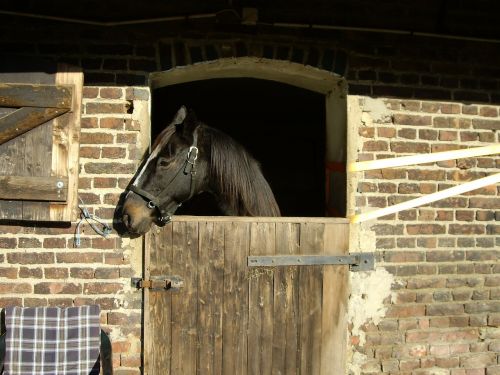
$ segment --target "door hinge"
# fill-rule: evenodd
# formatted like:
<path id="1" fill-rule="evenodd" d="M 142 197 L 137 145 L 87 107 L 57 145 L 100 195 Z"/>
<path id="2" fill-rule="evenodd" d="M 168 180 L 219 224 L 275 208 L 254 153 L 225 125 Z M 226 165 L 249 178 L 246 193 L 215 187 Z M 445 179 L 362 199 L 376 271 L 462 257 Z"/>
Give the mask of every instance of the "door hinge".
<path id="1" fill-rule="evenodd" d="M 181 277 L 176 275 L 170 276 L 151 276 L 150 279 L 145 279 L 137 277 L 131 278 L 131 283 L 132 287 L 139 289 L 148 289 L 151 291 L 156 291 L 167 290 L 175 292 L 180 290 L 184 285 L 184 281 Z"/>
<path id="2" fill-rule="evenodd" d="M 352 254 L 339 256 L 329 255 L 286 255 L 264 256 L 248 256 L 248 267 L 266 267 L 289 266 L 327 265 L 349 265 L 352 272 L 374 270 L 374 253 L 350 253 Z"/>

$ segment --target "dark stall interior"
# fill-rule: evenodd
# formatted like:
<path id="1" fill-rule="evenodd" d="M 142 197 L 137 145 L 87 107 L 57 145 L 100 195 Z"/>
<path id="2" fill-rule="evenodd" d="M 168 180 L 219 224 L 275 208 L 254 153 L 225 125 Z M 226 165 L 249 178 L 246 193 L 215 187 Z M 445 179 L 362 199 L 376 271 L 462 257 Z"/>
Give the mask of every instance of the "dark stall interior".
<path id="1" fill-rule="evenodd" d="M 325 216 L 325 99 L 323 95 L 278 82 L 244 78 L 206 80 L 168 86 L 154 90 L 152 110 L 152 135 L 153 139 L 169 122 L 181 104 L 193 109 L 199 119 L 208 125 L 220 129 L 235 139 L 249 151 L 260 163 L 264 174 L 274 193 L 283 216 Z M 220 215 L 213 200 L 208 194 L 202 194 L 178 209 L 177 214 Z"/>

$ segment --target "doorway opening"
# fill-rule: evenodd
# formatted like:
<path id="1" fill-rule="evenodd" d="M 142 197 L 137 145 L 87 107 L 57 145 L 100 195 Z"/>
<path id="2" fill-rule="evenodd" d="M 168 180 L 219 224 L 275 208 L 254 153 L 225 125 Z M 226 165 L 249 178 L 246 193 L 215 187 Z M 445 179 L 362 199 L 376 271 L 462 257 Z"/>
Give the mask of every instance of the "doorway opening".
<path id="1" fill-rule="evenodd" d="M 152 120 L 152 135 L 153 139 L 168 123 L 181 105 L 193 109 L 199 119 L 209 126 L 217 128 L 234 138 L 258 160 L 275 196 L 283 216 L 325 216 L 325 104 L 324 95 L 278 82 L 249 78 L 222 78 L 183 83 L 159 88 L 153 91 Z M 177 214 L 194 214 L 213 215 L 220 214 L 212 197 L 207 194 L 201 194 L 178 210 Z"/>

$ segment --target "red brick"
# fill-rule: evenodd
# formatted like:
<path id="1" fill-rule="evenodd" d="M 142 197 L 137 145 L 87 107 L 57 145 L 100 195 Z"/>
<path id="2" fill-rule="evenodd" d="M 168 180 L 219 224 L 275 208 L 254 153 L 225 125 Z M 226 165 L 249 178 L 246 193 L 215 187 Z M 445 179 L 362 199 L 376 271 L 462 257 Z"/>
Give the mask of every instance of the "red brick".
<path id="1" fill-rule="evenodd" d="M 428 143 L 406 142 L 395 141 L 390 143 L 390 148 L 392 152 L 399 153 L 428 153 L 430 150 Z"/>
<path id="2" fill-rule="evenodd" d="M 98 282 L 94 283 L 85 283 L 83 293 L 86 294 L 113 294 L 118 292 L 122 290 L 124 286 L 122 284 L 118 283 L 107 283 L 103 282 L 101 283 Z"/>
<path id="3" fill-rule="evenodd" d="M 464 314 L 464 305 L 459 303 L 435 303 L 427 306 L 426 311 L 426 315 L 430 316 L 441 315 L 439 316 L 457 315 Z"/>
<path id="4" fill-rule="evenodd" d="M 81 122 L 81 128 L 86 129 L 93 128 L 97 128 L 98 126 L 98 122 L 97 118 L 93 117 L 82 117 Z"/>
<path id="5" fill-rule="evenodd" d="M 97 87 L 83 87 L 83 98 L 91 99 L 96 98 L 97 98 L 98 94 L 98 90 L 99 91 Z"/>
<path id="6" fill-rule="evenodd" d="M 453 141 L 457 140 L 458 136 L 458 133 L 455 131 L 448 131 L 443 130 L 439 131 L 439 140 L 442 141 Z"/>
<path id="7" fill-rule="evenodd" d="M 11 253 L 7 254 L 7 259 L 8 263 L 15 264 L 49 264 L 54 263 L 54 253 L 39 253 L 31 252 L 26 253 L 24 252 L 22 253 Z"/>
<path id="8" fill-rule="evenodd" d="M 32 292 L 32 288 L 31 284 L 17 282 L 19 283 L 5 283 L 5 282 L 0 284 L 0 294 L 15 294 L 30 293 Z"/>
<path id="9" fill-rule="evenodd" d="M 78 284 L 73 283 L 55 282 L 44 282 L 36 284 L 35 283 L 34 292 L 38 294 L 80 294 L 82 291 L 82 286 Z"/>
<path id="10" fill-rule="evenodd" d="M 397 114 L 394 114 L 393 119 L 394 123 L 400 125 L 407 125 L 426 126 L 430 126 L 432 123 L 432 116 L 422 115 Z"/>
<path id="11" fill-rule="evenodd" d="M 90 133 L 86 132 L 82 132 L 80 139 L 80 144 L 108 144 L 113 143 L 113 135 L 108 133 L 102 133 L 96 132 Z"/>
<path id="12" fill-rule="evenodd" d="M 56 257 L 58 263 L 102 263 L 102 253 L 92 252 L 67 252 L 65 253 L 57 254 Z"/>
<path id="13" fill-rule="evenodd" d="M 45 238 L 43 241 L 43 247 L 47 249 L 52 248 L 65 248 L 66 246 L 66 239 L 62 238 Z"/>
<path id="14" fill-rule="evenodd" d="M 392 305 L 387 309 L 386 317 L 401 318 L 412 317 L 425 316 L 425 305 Z"/>
<path id="15" fill-rule="evenodd" d="M 422 180 L 426 181 L 433 180 L 441 181 L 445 179 L 445 173 L 444 171 L 436 170 L 415 170 L 411 169 L 413 170 L 408 170 L 408 179 L 413 180 Z"/>
<path id="16" fill-rule="evenodd" d="M 408 234 L 412 235 L 433 234 L 444 234 L 445 232 L 445 227 L 444 225 L 432 224 L 408 224 L 406 227 Z"/>
<path id="17" fill-rule="evenodd" d="M 388 143 L 384 141 L 368 141 L 363 143 L 363 151 L 387 151 L 388 149 Z"/>
<path id="18" fill-rule="evenodd" d="M 474 129 L 481 129 L 496 130 L 500 130 L 500 120 L 495 120 L 477 119 L 473 119 L 472 122 Z"/>
<path id="19" fill-rule="evenodd" d="M 69 277 L 69 274 L 68 269 L 64 268 L 45 268 L 44 271 L 46 280 L 47 279 L 65 279 Z"/>
<path id="20" fill-rule="evenodd" d="M 0 249 L 12 249 L 16 248 L 17 244 L 17 239 L 15 238 L 0 238 Z"/>
<path id="21" fill-rule="evenodd" d="M 100 147 L 80 147 L 80 156 L 81 158 L 98 159 L 100 158 Z"/>
<path id="22" fill-rule="evenodd" d="M 476 234 L 484 234 L 485 232 L 485 226 L 483 225 L 465 224 L 450 224 L 449 226 L 448 233 L 451 234 L 465 235 Z"/>
<path id="23" fill-rule="evenodd" d="M 40 268 L 35 268 L 21 267 L 19 270 L 19 278 L 32 278 L 41 279 L 43 276 L 43 270 Z"/>
<path id="24" fill-rule="evenodd" d="M 126 157 L 126 149 L 122 147 L 102 147 L 101 158 L 122 159 Z"/>
<path id="25" fill-rule="evenodd" d="M 127 113 L 128 109 L 128 103 L 87 103 L 85 107 L 85 113 L 90 114 L 110 114 L 114 113 L 119 114 L 123 114 Z"/>
<path id="26" fill-rule="evenodd" d="M 125 119 L 121 118 L 101 118 L 99 124 L 101 128 L 106 128 L 110 129 L 123 130 L 124 127 Z"/>
<path id="27" fill-rule="evenodd" d="M 114 175 L 119 174 L 126 174 L 133 175 L 137 169 L 136 164 L 132 163 L 120 163 L 116 162 L 106 163 L 98 163 L 90 162 L 84 164 L 85 172 L 92 174 L 110 174 Z"/>
<path id="28" fill-rule="evenodd" d="M 106 177 L 97 177 L 95 178 L 94 179 L 94 187 L 97 188 L 115 188 L 117 184 L 117 180 L 116 178 Z"/>
<path id="29" fill-rule="evenodd" d="M 118 88 L 100 88 L 100 97 L 106 99 L 119 99 L 122 97 L 123 93 L 122 89 Z"/>

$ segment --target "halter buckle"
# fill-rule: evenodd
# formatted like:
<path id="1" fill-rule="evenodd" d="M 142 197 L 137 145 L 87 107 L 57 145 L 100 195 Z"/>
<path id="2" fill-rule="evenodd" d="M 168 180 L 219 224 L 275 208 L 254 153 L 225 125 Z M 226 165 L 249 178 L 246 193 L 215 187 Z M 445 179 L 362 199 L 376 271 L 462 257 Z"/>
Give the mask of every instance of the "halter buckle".
<path id="1" fill-rule="evenodd" d="M 187 157 L 187 162 L 194 165 L 195 161 L 197 160 L 198 152 L 198 148 L 195 146 L 190 146 Z M 191 159 L 191 157 L 193 154 L 193 159 Z"/>

